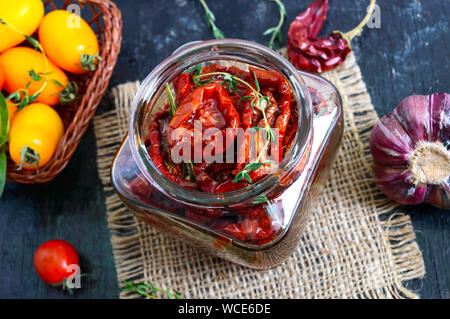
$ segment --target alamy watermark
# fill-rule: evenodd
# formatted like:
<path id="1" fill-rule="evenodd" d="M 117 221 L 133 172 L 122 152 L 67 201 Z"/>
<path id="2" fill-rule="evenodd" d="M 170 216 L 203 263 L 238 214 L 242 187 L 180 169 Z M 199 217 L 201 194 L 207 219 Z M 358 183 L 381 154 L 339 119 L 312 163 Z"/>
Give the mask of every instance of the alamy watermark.
<path id="1" fill-rule="evenodd" d="M 374 4 L 374 9 L 371 16 L 366 24 L 368 28 L 381 28 L 381 9 L 379 5 L 378 4 Z"/>
<path id="2" fill-rule="evenodd" d="M 75 28 L 80 28 L 81 26 L 81 9 L 79 5 L 73 4 L 71 4 L 67 6 L 66 11 L 73 13 L 68 17 L 66 22 L 68 27 L 72 29 Z"/>

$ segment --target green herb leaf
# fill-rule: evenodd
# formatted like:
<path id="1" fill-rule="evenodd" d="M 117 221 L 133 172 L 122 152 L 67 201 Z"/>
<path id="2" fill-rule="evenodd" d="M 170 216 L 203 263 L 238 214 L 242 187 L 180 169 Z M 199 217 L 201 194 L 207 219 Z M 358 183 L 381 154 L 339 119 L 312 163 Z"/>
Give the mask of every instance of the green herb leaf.
<path id="1" fill-rule="evenodd" d="M 211 23 L 216 21 L 215 15 L 214 15 L 212 11 L 208 10 L 205 12 L 205 16 L 207 21 L 210 26 L 212 26 L 212 24 Z"/>
<path id="2" fill-rule="evenodd" d="M 6 181 L 6 180 L 7 160 L 5 152 L 0 150 L 0 197 L 2 196 L 4 189 L 4 188 Z"/>
<path id="3" fill-rule="evenodd" d="M 0 91 L 0 136 L 7 136 L 9 131 L 9 115 L 6 101 L 2 93 Z"/>
<path id="4" fill-rule="evenodd" d="M 184 73 L 191 73 L 194 75 L 192 76 L 197 76 L 201 74 L 202 72 L 202 65 L 200 64 L 198 64 L 190 68 L 183 72 Z"/>
<path id="5" fill-rule="evenodd" d="M 177 108 L 177 107 L 174 96 L 173 95 L 170 87 L 168 83 L 166 83 L 166 91 L 169 104 L 169 112 L 171 117 L 173 117 L 175 115 Z"/>
<path id="6" fill-rule="evenodd" d="M 260 204 L 269 202 L 268 197 L 267 199 L 266 195 L 261 195 L 255 199 L 252 203 L 253 204 Z"/>
<path id="7" fill-rule="evenodd" d="M 240 171 L 235 177 L 233 180 L 233 183 L 236 183 L 240 181 L 244 178 L 244 171 Z"/>
<path id="8" fill-rule="evenodd" d="M 38 81 L 42 80 L 42 79 L 39 74 L 38 74 L 32 69 L 28 71 L 28 72 L 30 76 L 34 81 Z"/>
<path id="9" fill-rule="evenodd" d="M 269 127 L 268 129 L 267 127 L 267 130 L 268 134 L 267 139 L 271 139 L 276 145 L 278 144 L 277 135 L 276 135 L 274 130 L 273 129 Z"/>
<path id="10" fill-rule="evenodd" d="M 58 81 L 56 79 L 52 79 L 53 82 L 58 86 L 62 88 L 65 88 L 63 84 L 62 84 Z"/>
<path id="11" fill-rule="evenodd" d="M 24 35 L 26 40 L 33 46 L 35 50 L 40 50 L 41 45 L 40 45 L 39 41 L 38 41 L 30 36 Z"/>
<path id="12" fill-rule="evenodd" d="M 182 178 L 185 179 L 186 179 L 186 178 L 188 175 L 187 168 L 185 164 L 186 163 L 183 163 L 182 168 Z"/>
<path id="13" fill-rule="evenodd" d="M 225 34 L 215 25 L 216 18 L 214 14 L 209 8 L 207 5 L 205 0 L 199 0 L 205 11 L 205 18 L 209 27 L 212 29 L 213 34 L 216 39 L 222 39 L 226 37 Z"/>
<path id="14" fill-rule="evenodd" d="M 276 3 L 278 8 L 279 14 L 279 20 L 278 24 L 274 27 L 269 28 L 262 34 L 265 35 L 270 35 L 271 33 L 271 37 L 268 45 L 271 49 L 275 50 L 276 49 L 275 40 L 278 40 L 280 44 L 281 43 L 283 42 L 282 32 L 281 31 L 284 21 L 286 15 L 286 9 L 284 5 L 281 0 L 268 0 Z"/>
<path id="15" fill-rule="evenodd" d="M 246 96 L 244 96 L 239 99 L 239 102 L 245 101 L 245 100 L 253 98 L 252 96 L 248 95 Z"/>
<path id="16" fill-rule="evenodd" d="M 175 290 L 174 292 L 175 294 L 175 299 L 183 299 L 182 294 L 181 296 L 181 292 L 180 294 L 179 292 Z"/>
<path id="17" fill-rule="evenodd" d="M 14 92 L 12 93 L 6 97 L 7 100 L 11 100 L 15 102 L 21 101 L 20 100 L 20 93 L 18 92 Z"/>
<path id="18" fill-rule="evenodd" d="M 255 72 L 252 73 L 254 73 L 255 85 L 257 91 L 260 92 L 260 88 L 258 80 Z"/>
<path id="19" fill-rule="evenodd" d="M 22 110 L 24 108 L 29 104 L 29 99 L 31 99 L 27 96 L 26 95 L 18 106 L 18 110 Z"/>
<path id="20" fill-rule="evenodd" d="M 257 132 L 264 129 L 265 128 L 259 127 L 252 127 L 247 130 L 249 131 L 253 131 Z"/>
<path id="21" fill-rule="evenodd" d="M 149 282 L 144 282 L 135 284 L 135 283 L 128 281 L 122 281 L 126 286 L 121 289 L 128 291 L 136 291 L 139 295 L 147 297 L 153 299 L 162 299 L 156 295 L 158 293 L 166 295 L 170 299 L 183 299 L 182 295 L 177 291 L 171 292 L 170 290 L 166 290 L 158 289 L 153 283 Z"/>
<path id="22" fill-rule="evenodd" d="M 283 37 L 281 32 L 277 32 L 277 37 L 279 42 L 282 43 L 283 41 Z"/>
<path id="23" fill-rule="evenodd" d="M 188 176 L 190 181 L 196 181 L 196 180 L 193 168 L 193 164 L 190 162 L 186 163 L 183 163 L 182 168 L 182 177 L 186 179 Z"/>
<path id="24" fill-rule="evenodd" d="M 32 79 L 32 80 L 37 81 L 41 81 L 42 79 L 41 75 L 48 75 L 52 73 L 52 72 L 43 73 L 43 72 L 36 73 L 33 69 L 32 69 L 28 71 L 29 74 Z M 28 88 L 31 83 L 32 82 L 28 82 L 26 89 L 27 88 Z"/>
<path id="25" fill-rule="evenodd" d="M 284 4 L 280 1 L 276 2 L 278 3 L 280 13 L 285 16 L 287 15 L 286 9 Z"/>
<path id="26" fill-rule="evenodd" d="M 33 95 L 29 97 L 29 103 L 32 103 L 38 98 L 39 94 L 40 93 L 37 93 L 33 94 Z"/>
<path id="27" fill-rule="evenodd" d="M 277 31 L 277 28 L 275 27 L 271 27 L 264 31 L 263 35 L 267 35 Z"/>
<path id="28" fill-rule="evenodd" d="M 225 38 L 225 34 L 219 29 L 216 27 L 214 27 L 213 30 L 213 34 L 216 39 L 223 39 Z"/>
<path id="29" fill-rule="evenodd" d="M 195 69 L 194 74 L 194 76 L 197 76 L 201 74 L 202 72 L 202 68 L 201 64 L 198 64 Z"/>
<path id="30" fill-rule="evenodd" d="M 187 167 L 189 172 L 190 180 L 194 182 L 196 182 L 196 177 L 195 177 L 193 164 L 191 163 L 192 162 L 188 163 Z"/>
<path id="31" fill-rule="evenodd" d="M 250 163 L 246 165 L 245 170 L 247 171 L 251 171 L 259 169 L 263 164 L 262 162 L 252 162 L 254 163 Z"/>

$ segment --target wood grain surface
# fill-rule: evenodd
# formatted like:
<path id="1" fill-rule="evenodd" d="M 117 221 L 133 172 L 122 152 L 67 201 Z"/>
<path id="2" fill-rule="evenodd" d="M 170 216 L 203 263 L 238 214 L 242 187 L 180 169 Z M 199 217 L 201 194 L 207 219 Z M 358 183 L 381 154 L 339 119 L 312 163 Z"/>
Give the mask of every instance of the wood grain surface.
<path id="1" fill-rule="evenodd" d="M 8 183 L 0 203 L 0 298 L 118 298 L 118 287 L 105 216 L 104 196 L 96 169 L 96 149 L 93 131 L 91 126 L 69 164 L 56 181 L 43 185 L 22 185 Z M 449 69 L 450 57 L 448 53 L 450 1 L 412 0 L 378 0 L 381 14 L 381 29 L 365 29 L 362 36 L 353 41 L 353 48 L 375 106 L 380 116 L 390 112 L 403 98 L 413 94 L 428 94 L 440 91 L 450 91 Z M 212 38 L 211 33 L 206 24 L 201 6 L 194 0 L 115 0 L 123 15 L 123 37 L 122 50 L 110 87 L 131 80 L 142 79 L 164 58 L 180 45 L 186 42 Z M 427 274 L 425 278 L 411 281 L 407 286 L 424 298 L 450 298 L 450 212 L 423 205 L 406 209 L 413 221 L 419 246 L 423 252 Z M 71 297 L 57 289 L 48 287 L 37 277 L 32 264 L 33 253 L 42 242 L 54 238 L 61 238 L 69 241 L 79 250 L 83 269 L 91 273 L 87 279 L 83 279 L 82 288 Z M 216 14 L 217 23 L 228 37 L 246 39 L 266 44 L 268 39 L 261 33 L 278 22 L 278 13 L 275 4 L 262 0 L 208 0 L 210 7 Z M 323 35 L 335 30 L 349 31 L 362 19 L 369 1 L 359 0 L 331 0 L 329 12 Z M 309 0 L 284 0 L 288 15 L 282 34 L 287 35 L 289 22 L 308 5 Z M 98 112 L 111 108 L 110 100 L 106 95 Z"/>

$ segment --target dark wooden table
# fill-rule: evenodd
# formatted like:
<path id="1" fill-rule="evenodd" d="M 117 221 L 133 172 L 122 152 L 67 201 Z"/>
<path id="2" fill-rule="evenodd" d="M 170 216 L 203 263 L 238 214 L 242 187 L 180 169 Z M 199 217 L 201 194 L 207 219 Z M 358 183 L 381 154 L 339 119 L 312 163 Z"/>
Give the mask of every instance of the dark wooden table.
<path id="1" fill-rule="evenodd" d="M 71 298 L 59 290 L 47 287 L 36 275 L 32 263 L 33 253 L 40 243 L 53 238 L 62 238 L 71 242 L 80 251 L 83 267 L 92 274 L 73 298 L 116 298 L 119 292 L 106 222 L 104 197 L 96 168 L 96 149 L 93 131 L 90 127 L 69 165 L 52 183 L 31 186 L 7 183 L 4 196 L 0 199 L 0 298 Z M 405 97 L 412 94 L 428 94 L 440 91 L 450 91 L 449 71 L 450 61 L 448 44 L 450 1 L 410 0 L 379 0 L 382 21 L 380 29 L 366 29 L 362 37 L 353 40 L 353 47 L 374 104 L 380 116 L 390 111 Z M 129 80 L 143 79 L 161 60 L 184 42 L 211 38 L 211 33 L 205 23 L 203 10 L 196 0 L 115 0 L 122 12 L 124 24 L 122 50 L 110 87 Z M 423 205 L 406 209 L 413 221 L 419 246 L 423 253 L 427 274 L 424 279 L 410 281 L 407 286 L 425 298 L 450 298 L 450 216 L 449 212 Z M 274 4 L 264 0 L 209 0 L 210 7 L 216 13 L 217 23 L 228 37 L 242 38 L 266 44 L 268 39 L 261 34 L 265 29 L 277 23 L 278 13 Z M 366 10 L 368 1 L 339 0 L 331 1 L 328 20 L 323 31 L 327 34 L 336 29 L 348 31 L 358 24 Z M 309 0 L 285 0 L 288 16 L 283 32 L 287 34 L 289 22 L 308 5 Z M 100 105 L 99 112 L 112 107 L 106 96 Z"/>

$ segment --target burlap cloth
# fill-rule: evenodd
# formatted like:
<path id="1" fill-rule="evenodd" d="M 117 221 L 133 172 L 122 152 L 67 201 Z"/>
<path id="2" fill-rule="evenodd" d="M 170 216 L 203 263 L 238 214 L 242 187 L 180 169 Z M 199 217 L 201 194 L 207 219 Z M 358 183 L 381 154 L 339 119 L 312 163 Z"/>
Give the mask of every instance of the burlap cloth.
<path id="1" fill-rule="evenodd" d="M 110 166 L 112 158 L 127 131 L 130 105 L 138 87 L 137 82 L 120 85 L 112 90 L 115 106 L 112 111 L 96 116 L 94 124 L 98 150 L 98 170 L 106 195 L 107 218 L 120 287 L 124 280 L 150 281 L 160 288 L 180 291 L 185 298 L 387 298 L 418 297 L 404 286 L 405 281 L 423 276 L 425 272 L 422 256 L 417 244 L 409 216 L 399 213 L 397 205 L 382 196 L 374 184 L 371 174 L 371 158 L 368 145 L 370 130 L 378 119 L 354 56 L 350 54 L 342 66 L 323 75 L 335 84 L 343 98 L 345 118 L 345 131 L 341 147 L 329 180 L 304 233 L 297 250 L 286 262 L 277 268 L 265 271 L 249 269 L 208 255 L 201 251 L 161 233 L 138 220 L 128 211 L 114 192 L 110 180 Z M 138 297 L 137 293 L 122 290 L 120 298 Z"/>

